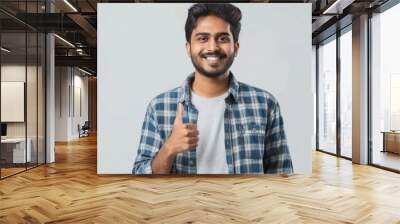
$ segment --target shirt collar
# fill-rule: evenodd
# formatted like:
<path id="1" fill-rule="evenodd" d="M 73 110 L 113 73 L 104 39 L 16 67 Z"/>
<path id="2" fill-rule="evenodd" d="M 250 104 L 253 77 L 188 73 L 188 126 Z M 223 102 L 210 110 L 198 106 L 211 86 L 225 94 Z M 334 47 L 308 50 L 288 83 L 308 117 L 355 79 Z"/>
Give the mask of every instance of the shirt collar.
<path id="1" fill-rule="evenodd" d="M 194 72 L 189 75 L 181 86 L 180 91 L 179 103 L 191 103 L 191 85 L 194 80 L 195 74 Z M 229 91 L 228 97 L 231 96 L 234 101 L 238 103 L 239 84 L 232 72 L 230 72 L 229 77 L 229 88 L 228 93 Z"/>

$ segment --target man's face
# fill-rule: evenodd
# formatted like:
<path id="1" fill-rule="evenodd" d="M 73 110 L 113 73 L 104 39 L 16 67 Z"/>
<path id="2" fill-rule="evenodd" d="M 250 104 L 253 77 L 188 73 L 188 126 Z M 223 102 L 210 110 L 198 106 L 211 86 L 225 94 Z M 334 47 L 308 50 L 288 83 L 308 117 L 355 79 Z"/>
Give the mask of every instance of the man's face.
<path id="1" fill-rule="evenodd" d="M 186 43 L 187 51 L 197 72 L 208 77 L 214 78 L 225 74 L 232 64 L 239 48 L 239 43 L 234 43 L 233 35 L 230 30 L 230 24 L 226 22 L 222 19 L 212 15 L 201 17 L 197 20 L 197 25 L 192 31 L 190 43 Z"/>

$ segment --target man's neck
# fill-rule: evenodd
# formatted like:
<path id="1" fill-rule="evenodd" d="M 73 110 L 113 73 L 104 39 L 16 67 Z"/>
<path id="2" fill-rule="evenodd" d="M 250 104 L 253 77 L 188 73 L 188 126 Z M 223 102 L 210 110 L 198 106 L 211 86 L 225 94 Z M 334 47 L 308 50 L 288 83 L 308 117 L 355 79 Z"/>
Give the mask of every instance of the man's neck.
<path id="1" fill-rule="evenodd" d="M 195 78 L 192 84 L 192 91 L 196 94 L 200 96 L 209 98 L 219 96 L 223 94 L 228 90 L 229 86 L 229 71 L 228 71 L 223 75 L 219 77 L 214 78 L 210 78 L 206 76 L 199 74 L 196 70 L 195 74 Z"/>

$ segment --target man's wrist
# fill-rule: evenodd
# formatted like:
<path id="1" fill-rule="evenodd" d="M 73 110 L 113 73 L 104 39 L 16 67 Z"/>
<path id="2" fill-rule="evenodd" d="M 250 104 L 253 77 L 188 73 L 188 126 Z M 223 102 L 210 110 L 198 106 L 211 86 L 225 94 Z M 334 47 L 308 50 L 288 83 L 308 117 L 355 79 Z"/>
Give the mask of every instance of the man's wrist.
<path id="1" fill-rule="evenodd" d="M 168 158 L 171 159 L 175 157 L 176 155 L 176 154 L 173 149 L 173 147 L 171 147 L 168 143 L 167 141 L 164 145 L 164 147 L 163 147 Z"/>

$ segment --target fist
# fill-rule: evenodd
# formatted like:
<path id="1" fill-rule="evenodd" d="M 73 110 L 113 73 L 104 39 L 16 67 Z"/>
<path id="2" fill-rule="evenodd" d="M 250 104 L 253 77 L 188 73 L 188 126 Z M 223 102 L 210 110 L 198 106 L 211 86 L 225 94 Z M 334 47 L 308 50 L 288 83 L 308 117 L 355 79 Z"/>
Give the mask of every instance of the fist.
<path id="1" fill-rule="evenodd" d="M 182 120 L 184 114 L 183 105 L 179 103 L 177 112 L 171 134 L 166 141 L 165 145 L 171 154 L 175 155 L 178 153 L 190 150 L 191 149 L 195 149 L 197 146 L 199 138 L 199 133 L 197 129 L 197 125 L 189 123 L 183 123 Z"/>

